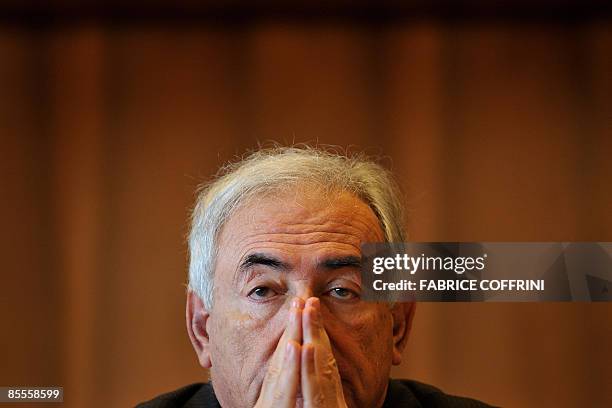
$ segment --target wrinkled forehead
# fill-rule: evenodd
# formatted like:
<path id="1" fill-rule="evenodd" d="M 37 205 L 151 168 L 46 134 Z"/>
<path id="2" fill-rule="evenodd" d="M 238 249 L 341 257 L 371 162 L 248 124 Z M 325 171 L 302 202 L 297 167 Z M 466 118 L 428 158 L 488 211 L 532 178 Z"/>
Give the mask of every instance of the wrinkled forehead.
<path id="1" fill-rule="evenodd" d="M 349 234 L 363 242 L 384 242 L 384 234 L 378 218 L 369 205 L 352 193 L 347 191 L 322 189 L 315 186 L 301 185 L 288 190 L 272 191 L 257 195 L 250 198 L 239 206 L 230 217 L 223 229 L 224 232 L 234 232 L 238 230 L 245 234 L 305 233 L 310 232 Z"/>

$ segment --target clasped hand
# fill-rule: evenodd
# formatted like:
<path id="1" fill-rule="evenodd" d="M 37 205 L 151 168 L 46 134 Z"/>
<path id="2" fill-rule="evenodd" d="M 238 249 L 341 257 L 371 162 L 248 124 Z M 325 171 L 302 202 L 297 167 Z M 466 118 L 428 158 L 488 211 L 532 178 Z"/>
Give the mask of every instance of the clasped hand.
<path id="1" fill-rule="evenodd" d="M 310 298 L 304 303 L 300 298 L 295 298 L 292 302 L 289 314 L 289 318 L 286 328 L 272 357 L 255 408 L 295 408 L 298 397 L 298 389 L 300 385 L 304 408 L 343 408 L 347 406 L 344 398 L 342 386 L 336 362 L 333 355 L 329 339 L 321 321 L 320 302 L 318 298 Z"/>

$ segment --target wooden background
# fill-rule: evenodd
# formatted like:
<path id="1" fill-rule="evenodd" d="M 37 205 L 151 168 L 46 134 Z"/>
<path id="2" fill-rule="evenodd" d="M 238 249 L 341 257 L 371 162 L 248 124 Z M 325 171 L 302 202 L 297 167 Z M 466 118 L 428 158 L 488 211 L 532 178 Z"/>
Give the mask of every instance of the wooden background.
<path id="1" fill-rule="evenodd" d="M 165 391 L 204 379 L 183 327 L 187 218 L 197 184 L 212 175 L 221 164 L 266 140 L 334 144 L 385 155 L 405 191 L 410 239 L 420 241 L 612 241 L 612 29 L 609 14 L 595 3 L 538 1 L 509 3 L 447 2 L 384 3 L 302 2 L 291 8 L 280 2 L 263 2 L 263 6 L 186 2 L 170 7 L 154 1 L 127 8 L 63 1 L 52 2 L 45 8 L 9 0 L 0 7 L 0 211 L 1 233 L 0 334 L 0 385 L 63 385 L 66 407 L 126 407 Z M 434 383 L 449 392 L 473 396 L 503 406 L 540 407 L 609 406 L 612 381 L 612 308 L 610 304 L 420 304 L 404 364 L 393 375 Z"/>

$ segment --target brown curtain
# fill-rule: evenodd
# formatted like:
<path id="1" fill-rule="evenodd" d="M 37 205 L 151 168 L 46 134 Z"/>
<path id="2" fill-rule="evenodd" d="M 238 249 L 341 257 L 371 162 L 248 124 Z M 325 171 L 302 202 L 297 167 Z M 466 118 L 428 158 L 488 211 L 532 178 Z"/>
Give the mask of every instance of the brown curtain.
<path id="1" fill-rule="evenodd" d="M 184 384 L 204 380 L 184 328 L 187 218 L 197 184 L 211 176 L 222 163 L 268 140 L 341 145 L 379 155 L 393 169 L 405 192 L 411 241 L 612 241 L 612 77 L 612 29 L 608 19 L 466 19 L 422 18 L 384 22 L 362 18 L 267 18 L 223 24 L 212 18 L 165 21 L 162 14 L 149 21 L 71 20 L 66 23 L 24 24 L 11 18 L 0 25 L 0 213 L 2 217 L 2 279 L 0 285 L 0 385 L 63 385 L 66 407 L 129 406 Z M 404 364 L 392 374 L 433 383 L 448 392 L 472 396 L 506 406 L 610 406 L 612 325 L 610 304 L 423 304 L 419 305 Z"/>

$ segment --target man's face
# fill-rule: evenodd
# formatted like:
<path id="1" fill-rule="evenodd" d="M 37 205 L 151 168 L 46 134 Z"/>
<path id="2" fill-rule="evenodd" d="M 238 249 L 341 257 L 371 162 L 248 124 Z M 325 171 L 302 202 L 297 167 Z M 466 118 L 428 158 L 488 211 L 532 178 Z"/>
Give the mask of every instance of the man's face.
<path id="1" fill-rule="evenodd" d="M 365 302 L 360 299 L 361 287 L 359 260 L 361 256 L 360 244 L 364 242 L 383 242 L 384 236 L 376 216 L 366 204 L 349 193 L 323 194 L 302 189 L 291 192 L 252 200 L 234 213 L 221 231 L 215 273 L 214 304 L 206 324 L 209 341 L 208 352 L 212 366 L 211 376 L 217 397 L 224 407 L 253 407 L 258 397 L 271 357 L 287 324 L 288 311 L 293 298 L 319 297 L 321 306 L 321 317 L 336 359 L 346 401 L 351 407 L 373 407 L 381 405 L 384 398 L 394 349 L 393 318 L 389 305 Z"/>

